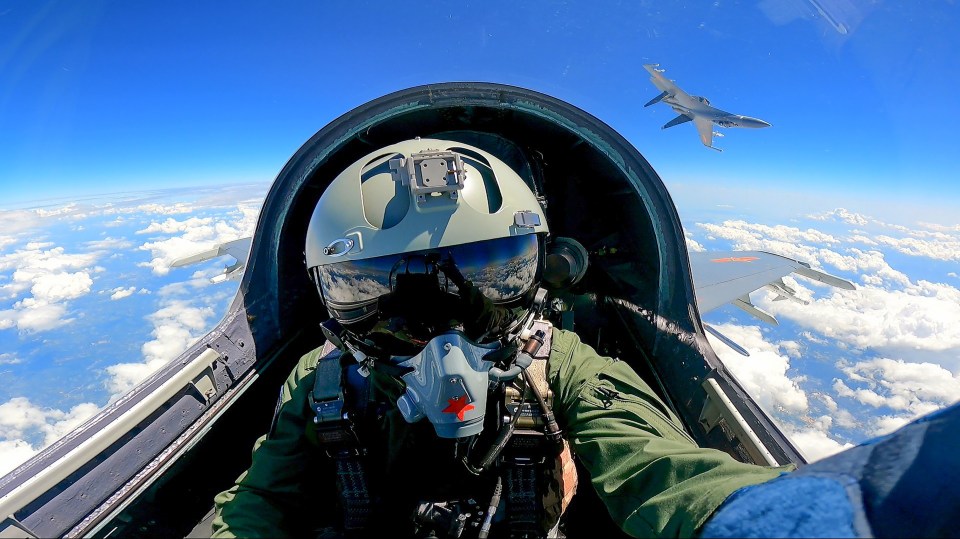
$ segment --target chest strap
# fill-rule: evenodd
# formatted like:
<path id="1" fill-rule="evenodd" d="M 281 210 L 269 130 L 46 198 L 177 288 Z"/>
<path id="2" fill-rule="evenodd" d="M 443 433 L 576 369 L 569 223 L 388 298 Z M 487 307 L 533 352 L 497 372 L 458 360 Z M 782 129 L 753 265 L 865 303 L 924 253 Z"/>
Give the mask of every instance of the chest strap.
<path id="1" fill-rule="evenodd" d="M 308 398 L 310 406 L 315 415 L 314 422 L 318 445 L 335 462 L 337 487 L 345 530 L 357 530 L 367 527 L 371 511 L 372 502 L 363 462 L 365 452 L 360 443 L 351 420 L 343 389 L 345 377 L 358 376 L 355 362 L 348 369 L 341 366 L 341 352 L 328 342 L 321 351 L 321 357 L 317 363 L 314 386 Z"/>

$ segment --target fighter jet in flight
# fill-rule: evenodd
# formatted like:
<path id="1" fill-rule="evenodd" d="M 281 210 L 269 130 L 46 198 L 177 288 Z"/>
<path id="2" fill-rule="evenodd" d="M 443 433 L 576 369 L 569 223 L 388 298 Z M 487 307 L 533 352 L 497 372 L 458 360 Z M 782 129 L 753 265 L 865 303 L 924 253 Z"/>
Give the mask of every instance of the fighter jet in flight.
<path id="1" fill-rule="evenodd" d="M 680 115 L 664 125 L 662 129 L 693 121 L 698 131 L 701 141 L 705 146 L 718 151 L 723 151 L 712 145 L 713 131 L 713 123 L 723 127 L 738 127 L 755 128 L 768 127 L 772 125 L 760 119 L 730 113 L 713 107 L 706 98 L 699 96 L 691 96 L 678 87 L 673 81 L 666 78 L 662 74 L 664 70 L 658 68 L 659 64 L 647 64 L 643 66 L 651 75 L 650 81 L 663 92 L 647 102 L 645 107 L 661 102 L 669 105 Z"/>

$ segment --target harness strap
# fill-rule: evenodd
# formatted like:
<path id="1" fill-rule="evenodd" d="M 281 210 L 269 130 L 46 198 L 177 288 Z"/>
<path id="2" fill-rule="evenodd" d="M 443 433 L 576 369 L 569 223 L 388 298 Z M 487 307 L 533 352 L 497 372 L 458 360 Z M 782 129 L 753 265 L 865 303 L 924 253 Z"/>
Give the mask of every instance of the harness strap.
<path id="1" fill-rule="evenodd" d="M 370 390 L 368 378 L 359 376 L 356 364 L 351 362 L 346 368 L 340 365 L 341 352 L 329 343 L 324 344 L 317 366 L 314 387 L 309 397 L 311 407 L 316 415 L 314 419 L 319 445 L 335 463 L 338 494 L 345 531 L 362 530 L 370 524 L 373 503 L 364 465 L 365 452 L 346 412 L 363 411 Z M 543 421 L 536 406 L 529 408 L 531 417 L 521 422 L 504 451 L 499 464 L 502 473 L 505 514 L 510 538 L 529 539 L 541 537 L 558 522 L 576 488 L 576 475 L 568 445 L 564 441 L 564 450 L 559 456 L 555 455 L 543 432 Z M 545 342 L 533 356 L 534 361 L 528 369 L 532 383 L 536 385 L 542 395 L 551 397 L 548 379 L 548 361 L 551 348 L 552 327 L 548 321 L 535 321 L 531 331 L 543 330 Z"/>
<path id="2" fill-rule="evenodd" d="M 343 515 L 343 526 L 345 530 L 355 530 L 365 528 L 368 523 L 372 507 L 371 498 L 363 465 L 358 456 L 339 456 L 335 458 L 336 468 L 336 481 Z"/>
<path id="3" fill-rule="evenodd" d="M 539 408 L 535 406 L 530 409 L 531 417 L 523 421 L 501 463 L 505 474 L 505 495 L 511 535 L 517 537 L 541 537 L 546 530 L 554 530 L 577 490 L 578 479 L 569 443 L 564 438 L 561 452 L 557 455 L 544 434 L 544 425 Z M 534 360 L 527 370 L 530 375 L 529 379 L 546 398 L 548 404 L 552 406 L 552 393 L 549 387 L 548 366 L 552 341 L 552 324 L 545 320 L 535 320 L 530 333 L 543 332 L 543 344 L 532 356 Z"/>
<path id="4" fill-rule="evenodd" d="M 356 364 L 352 364 L 354 373 L 342 367 L 340 361 L 341 353 L 328 342 L 321 351 L 321 357 L 316 366 L 314 387 L 309 396 L 309 403 L 315 414 L 314 421 L 319 446 L 334 461 L 336 469 L 336 482 L 345 530 L 357 530 L 367 527 L 372 505 L 371 496 L 362 460 L 365 454 L 348 416 L 343 387 L 345 381 L 350 382 L 357 376 Z M 351 400 L 352 408 L 356 408 L 356 398 Z M 366 399 L 365 391 L 358 397 Z"/>
<path id="5" fill-rule="evenodd" d="M 504 475 L 504 485 L 506 508 L 506 517 L 508 521 L 511 538 L 530 538 L 541 537 L 544 531 L 540 525 L 540 507 L 537 484 L 539 464 L 533 461 L 524 463 L 514 461 L 505 466 Z"/>

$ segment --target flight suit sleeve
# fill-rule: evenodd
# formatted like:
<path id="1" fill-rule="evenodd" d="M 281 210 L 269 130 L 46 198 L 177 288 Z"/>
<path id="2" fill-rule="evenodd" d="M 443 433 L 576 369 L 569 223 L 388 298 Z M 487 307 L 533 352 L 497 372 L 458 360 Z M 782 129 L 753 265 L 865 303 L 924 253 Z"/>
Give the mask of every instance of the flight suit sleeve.
<path id="1" fill-rule="evenodd" d="M 636 537 L 691 537 L 731 493 L 743 487 L 772 480 L 793 467 L 772 468 L 742 463 L 722 451 L 699 447 L 684 431 L 679 420 L 627 363 L 599 355 L 571 332 L 554 329 L 549 362 L 548 380 L 554 393 L 554 411 L 576 455 L 589 473 L 592 484 L 614 521 L 627 533 Z"/>
<path id="2" fill-rule="evenodd" d="M 213 523 L 213 537 L 276 537 L 298 535 L 303 523 L 295 521 L 316 510 L 307 511 L 303 506 L 306 470 L 310 466 L 311 446 L 306 437 L 306 426 L 312 415 L 307 397 L 313 388 L 316 365 L 321 352 L 318 348 L 302 357 L 283 385 L 278 413 L 270 433 L 259 438 L 255 444 L 250 468 L 239 477 L 233 487 L 215 496 L 216 513 Z"/>

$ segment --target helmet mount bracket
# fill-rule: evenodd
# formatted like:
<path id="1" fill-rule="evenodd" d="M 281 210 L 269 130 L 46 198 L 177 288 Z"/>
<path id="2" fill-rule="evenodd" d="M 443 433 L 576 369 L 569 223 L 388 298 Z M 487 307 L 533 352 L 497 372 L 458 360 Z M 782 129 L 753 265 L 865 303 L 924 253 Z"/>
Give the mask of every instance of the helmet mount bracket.
<path id="1" fill-rule="evenodd" d="M 389 165 L 395 181 L 399 181 L 401 185 L 409 187 L 419 205 L 427 204 L 431 199 L 446 196 L 451 200 L 456 200 L 459 196 L 459 191 L 463 189 L 466 172 L 463 162 L 459 154 L 449 151 L 427 150 L 412 155 L 408 158 L 390 159 Z"/>

